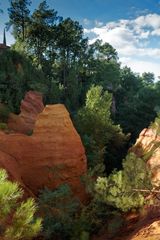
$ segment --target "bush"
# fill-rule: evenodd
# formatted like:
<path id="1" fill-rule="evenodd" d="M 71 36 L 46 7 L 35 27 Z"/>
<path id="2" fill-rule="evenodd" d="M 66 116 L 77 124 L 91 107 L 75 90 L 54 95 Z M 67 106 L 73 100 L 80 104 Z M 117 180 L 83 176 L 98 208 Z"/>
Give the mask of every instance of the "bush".
<path id="1" fill-rule="evenodd" d="M 30 198 L 23 202 L 19 201 L 23 194 L 23 192 L 21 188 L 20 189 L 17 183 L 13 183 L 8 180 L 7 179 L 7 175 L 6 171 L 1 169 L 0 172 L 0 207 L 1 205 L 0 212 L 0 238 L 2 237 L 3 240 L 7 240 L 9 239 L 16 240 L 20 240 L 31 239 L 38 234 L 41 228 L 41 219 L 39 218 L 35 218 L 36 206 L 34 199 Z"/>
<path id="2" fill-rule="evenodd" d="M 143 158 L 139 158 L 133 153 L 129 153 L 126 158 L 123 162 L 123 170 L 117 172 L 113 172 L 108 178 L 106 177 L 100 177 L 98 178 L 95 186 L 95 190 L 97 195 L 97 199 L 121 210 L 125 212 L 133 208 L 139 208 L 143 206 L 145 202 L 145 197 L 147 193 L 143 193 L 140 191 L 134 191 L 134 189 L 152 189 L 150 178 L 150 174 L 147 168 L 145 160 Z"/>
<path id="3" fill-rule="evenodd" d="M 41 210 L 43 217 L 44 221 L 43 222 L 43 235 L 44 235 L 46 239 L 56 238 L 60 237 L 62 239 L 71 239 L 71 237 L 73 229 L 74 222 L 74 218 L 79 206 L 79 204 L 78 200 L 74 198 L 72 192 L 70 188 L 67 184 L 62 184 L 64 185 L 59 186 L 56 190 L 52 191 L 45 189 L 40 193 L 39 200 L 39 206 Z"/>

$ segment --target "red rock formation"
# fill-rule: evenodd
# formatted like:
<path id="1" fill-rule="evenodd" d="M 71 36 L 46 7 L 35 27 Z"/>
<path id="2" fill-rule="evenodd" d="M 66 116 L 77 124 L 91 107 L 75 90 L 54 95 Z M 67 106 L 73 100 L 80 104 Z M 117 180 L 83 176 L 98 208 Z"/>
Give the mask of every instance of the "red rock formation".
<path id="1" fill-rule="evenodd" d="M 160 238 L 160 220 L 158 219 L 154 221 L 151 221 L 153 222 L 147 224 L 141 228 L 134 231 L 136 232 L 127 238 L 125 239 L 128 240 L 159 240 Z"/>
<path id="2" fill-rule="evenodd" d="M 22 100 L 20 110 L 21 111 L 19 115 L 18 115 L 11 113 L 8 120 L 8 128 L 17 132 L 28 134 L 29 133 L 33 130 L 36 119 L 39 113 L 40 113 L 43 111 L 44 107 L 42 99 L 42 95 L 39 93 L 34 91 L 30 91 L 26 93 L 24 100 Z"/>
<path id="3" fill-rule="evenodd" d="M 149 127 L 148 129 L 144 129 L 140 134 L 135 144 L 130 150 L 131 151 L 133 151 L 136 155 L 140 157 L 144 157 L 145 156 L 147 160 L 147 163 L 152 173 L 152 183 L 154 183 L 154 185 L 159 185 L 160 183 L 160 135 L 158 134 L 159 128 L 157 128 L 158 126 L 156 127 Z"/>
<path id="4" fill-rule="evenodd" d="M 55 105 L 46 106 L 42 113 L 39 114 L 32 136 L 14 133 L 10 134 L 6 134 L 0 131 L 0 167 L 5 168 L 8 172 L 12 179 L 14 179 L 22 184 L 26 190 L 31 192 L 37 195 L 39 190 L 44 188 L 45 186 L 51 189 L 55 188 L 62 183 L 66 182 L 70 185 L 73 191 L 80 199 L 84 200 L 85 196 L 84 188 L 80 181 L 80 177 L 85 174 L 87 169 L 85 153 L 81 140 L 73 125 L 68 113 L 64 105 L 59 104 Z"/>

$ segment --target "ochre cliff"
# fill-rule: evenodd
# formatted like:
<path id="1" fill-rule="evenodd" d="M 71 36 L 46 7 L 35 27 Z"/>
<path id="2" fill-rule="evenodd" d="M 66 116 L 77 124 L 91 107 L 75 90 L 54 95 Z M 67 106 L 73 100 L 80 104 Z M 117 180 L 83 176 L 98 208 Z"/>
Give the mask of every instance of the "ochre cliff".
<path id="1" fill-rule="evenodd" d="M 6 134 L 0 131 L 0 167 L 4 168 L 8 171 L 10 178 L 21 183 L 26 191 L 27 193 L 37 195 L 39 190 L 47 187 L 53 189 L 62 183 L 68 183 L 71 187 L 75 195 L 84 201 L 85 195 L 84 186 L 81 184 L 80 177 L 86 173 L 87 168 L 85 152 L 80 138 L 73 125 L 68 112 L 64 106 L 60 104 L 52 105 L 46 106 L 42 113 L 39 114 L 35 124 L 35 127 L 32 135 L 30 136 L 18 133 Z"/>
<path id="2" fill-rule="evenodd" d="M 139 157 L 144 157 L 146 160 L 146 162 L 150 169 L 152 174 L 152 183 L 155 185 L 159 185 L 160 183 L 160 137 L 159 128 L 160 126 L 155 121 L 154 125 L 153 125 L 147 129 L 145 129 L 140 133 L 139 137 L 136 142 L 130 150 L 131 151 L 132 151 Z"/>
<path id="3" fill-rule="evenodd" d="M 145 226 L 143 226 L 143 228 L 138 231 L 128 238 L 125 240 L 159 240 L 160 238 L 160 220 L 156 219 L 158 220 L 156 220 L 151 223 L 149 223 Z"/>
<path id="4" fill-rule="evenodd" d="M 24 100 L 21 101 L 20 112 L 20 114 L 18 115 L 11 113 L 8 120 L 8 128 L 17 132 L 27 134 L 31 133 L 34 127 L 35 122 L 39 113 L 40 113 L 43 111 L 44 107 L 42 99 L 42 94 L 39 93 L 34 91 L 30 91 L 26 93 Z"/>

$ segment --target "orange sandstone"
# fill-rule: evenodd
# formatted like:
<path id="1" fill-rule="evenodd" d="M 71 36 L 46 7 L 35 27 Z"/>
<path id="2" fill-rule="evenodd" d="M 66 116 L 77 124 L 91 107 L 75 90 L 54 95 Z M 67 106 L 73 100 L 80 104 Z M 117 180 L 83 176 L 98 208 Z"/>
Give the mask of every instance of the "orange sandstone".
<path id="1" fill-rule="evenodd" d="M 55 105 L 50 105 L 46 106 L 42 113 L 39 114 L 36 121 L 32 136 L 28 136 L 23 134 L 18 133 L 6 134 L 0 131 L 0 167 L 5 168 L 8 172 L 11 178 L 21 183 L 21 184 L 29 195 L 32 193 L 37 195 L 40 189 L 47 187 L 51 189 L 54 189 L 62 183 L 68 183 L 71 187 L 75 195 L 84 200 L 86 195 L 80 179 L 87 171 L 87 167 L 85 151 L 80 138 L 71 121 L 69 114 L 64 105 L 60 104 Z"/>
<path id="2" fill-rule="evenodd" d="M 152 175 L 152 182 L 155 186 L 160 184 L 160 136 L 158 132 L 158 129 L 151 127 L 147 128 L 149 129 L 145 129 L 140 133 L 139 137 L 136 142 L 130 150 L 131 151 L 135 153 L 138 157 L 145 157 L 147 160 L 147 164 L 149 167 L 151 171 Z"/>
<path id="3" fill-rule="evenodd" d="M 42 94 L 39 93 L 34 91 L 30 91 L 26 93 L 24 100 L 21 101 L 20 112 L 20 114 L 18 115 L 11 113 L 8 120 L 8 128 L 17 132 L 22 133 L 28 134 L 31 133 L 34 127 L 35 122 L 39 113 L 40 113 L 43 111 L 44 107 L 42 99 Z"/>

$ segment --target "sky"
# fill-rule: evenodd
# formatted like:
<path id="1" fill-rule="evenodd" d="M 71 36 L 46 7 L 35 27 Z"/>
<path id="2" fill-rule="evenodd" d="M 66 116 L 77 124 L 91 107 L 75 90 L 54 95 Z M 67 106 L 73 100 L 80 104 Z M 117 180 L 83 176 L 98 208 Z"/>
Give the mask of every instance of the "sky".
<path id="1" fill-rule="evenodd" d="M 157 80 L 160 75 L 160 0 L 48 0 L 47 2 L 50 7 L 58 11 L 58 15 L 64 17 L 64 18 L 69 17 L 80 22 L 84 29 L 84 33 L 89 39 L 90 44 L 97 39 L 102 39 L 102 41 L 110 43 L 118 52 L 119 60 L 123 66 L 128 65 L 135 73 L 153 72 Z M 9 0 L 0 0 L 0 8 L 3 9 L 3 14 L 0 15 L 0 43 L 3 39 L 3 29 L 8 18 L 7 8 L 9 7 Z M 35 9 L 42 0 L 32 0 L 31 12 Z M 7 42 L 9 45 L 15 42 L 9 31 L 7 32 Z"/>

